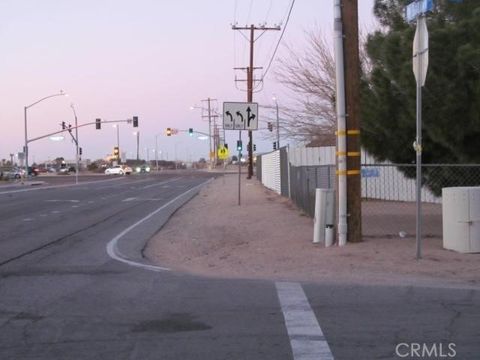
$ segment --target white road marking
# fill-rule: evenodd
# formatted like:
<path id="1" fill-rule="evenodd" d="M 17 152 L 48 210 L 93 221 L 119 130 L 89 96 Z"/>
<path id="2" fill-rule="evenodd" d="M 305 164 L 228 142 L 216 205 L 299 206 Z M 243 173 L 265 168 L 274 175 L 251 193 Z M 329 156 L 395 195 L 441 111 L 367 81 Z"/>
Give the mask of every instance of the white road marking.
<path id="1" fill-rule="evenodd" d="M 56 210 L 51 211 L 52 214 L 57 214 L 61 212 L 57 210 Z"/>
<path id="2" fill-rule="evenodd" d="M 291 345 L 294 360 L 309 360 L 313 359 L 322 360 L 332 360 L 334 359 L 329 346 L 321 329 L 316 317 L 300 284 L 287 282 L 277 282 L 276 287 Z"/>
<path id="3" fill-rule="evenodd" d="M 175 181 L 180 179 L 180 177 L 176 177 L 176 178 L 171 179 L 167 181 L 159 182 L 161 183 L 156 183 L 148 185 L 142 187 L 142 189 L 144 189 L 157 186 L 163 185 L 168 187 L 168 185 L 164 185 L 165 184 Z"/>
<path id="4" fill-rule="evenodd" d="M 120 252 L 118 248 L 118 241 L 125 235 L 133 229 L 152 217 L 188 193 L 193 191 L 209 182 L 213 180 L 212 178 L 184 192 L 155 210 L 146 216 L 130 226 L 125 229 L 113 238 L 107 245 L 106 249 L 108 254 L 111 258 L 129 265 L 149 270 L 156 271 L 170 271 L 170 269 L 162 267 L 140 263 L 127 259 L 127 257 Z"/>
<path id="5" fill-rule="evenodd" d="M 181 178 L 180 177 L 176 177 L 176 178 L 171 179 L 158 183 L 151 184 L 146 186 L 142 187 L 142 189 L 149 188 L 155 186 L 157 186 L 169 183 L 177 180 Z M 156 200 L 164 200 L 162 199 L 146 199 L 135 197 L 131 197 L 123 200 L 121 201 L 124 202 L 128 202 L 137 200 L 141 201 Z"/>
<path id="6" fill-rule="evenodd" d="M 34 220 L 31 218 L 24 218 L 23 221 L 25 222 L 29 222 Z"/>
<path id="7" fill-rule="evenodd" d="M 5 194 L 17 193 L 24 192 L 40 190 L 59 188 L 70 187 L 89 184 L 97 184 L 105 182 L 120 180 L 122 178 L 116 178 L 118 179 L 113 179 L 101 180 L 82 182 L 78 184 L 74 184 L 74 183 L 71 184 L 53 185 L 42 187 L 44 186 L 38 187 L 34 187 L 26 189 L 13 190 L 5 191 L 0 192 L 0 195 Z"/>
<path id="8" fill-rule="evenodd" d="M 79 200 L 62 200 L 53 199 L 49 200 L 45 200 L 45 202 L 68 202 L 77 203 L 81 201 Z"/>
<path id="9" fill-rule="evenodd" d="M 78 205 L 72 205 L 72 208 L 77 208 L 80 206 Z"/>
<path id="10" fill-rule="evenodd" d="M 123 199 L 122 202 L 139 201 L 157 201 L 166 200 L 163 198 L 145 198 L 134 197 L 130 198 Z"/>

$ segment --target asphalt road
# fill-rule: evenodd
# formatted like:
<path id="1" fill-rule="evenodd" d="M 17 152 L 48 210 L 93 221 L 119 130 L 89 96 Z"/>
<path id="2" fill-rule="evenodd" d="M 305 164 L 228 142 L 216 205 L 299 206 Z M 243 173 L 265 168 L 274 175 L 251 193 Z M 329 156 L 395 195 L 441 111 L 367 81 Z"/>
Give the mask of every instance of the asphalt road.
<path id="1" fill-rule="evenodd" d="M 152 266 L 142 255 L 143 246 L 177 208 L 197 191 L 210 175 L 179 172 L 175 174 L 121 177 L 100 181 L 85 181 L 76 186 L 51 186 L 47 184 L 26 188 L 0 188 L 0 359 L 306 359 L 398 359 L 441 358 L 478 359 L 480 354 L 480 291 L 472 289 L 446 289 L 411 287 L 381 287 L 322 284 L 299 284 L 268 281 L 211 279 L 189 276 Z M 416 344 L 427 347 L 430 355 L 434 346 L 437 357 L 416 357 Z"/>

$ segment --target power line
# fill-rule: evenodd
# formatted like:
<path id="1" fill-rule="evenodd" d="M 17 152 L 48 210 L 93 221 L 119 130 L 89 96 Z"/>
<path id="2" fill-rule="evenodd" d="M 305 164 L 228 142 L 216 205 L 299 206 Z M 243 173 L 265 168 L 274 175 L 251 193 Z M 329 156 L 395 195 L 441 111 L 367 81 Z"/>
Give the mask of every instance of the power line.
<path id="1" fill-rule="evenodd" d="M 274 59 L 279 46 L 284 34 L 288 24 L 293 8 L 295 1 L 296 0 L 292 0 L 290 7 L 285 24 L 283 28 L 276 46 L 272 56 L 266 69 L 262 77 L 262 81 L 264 79 L 268 72 L 271 66 Z"/>

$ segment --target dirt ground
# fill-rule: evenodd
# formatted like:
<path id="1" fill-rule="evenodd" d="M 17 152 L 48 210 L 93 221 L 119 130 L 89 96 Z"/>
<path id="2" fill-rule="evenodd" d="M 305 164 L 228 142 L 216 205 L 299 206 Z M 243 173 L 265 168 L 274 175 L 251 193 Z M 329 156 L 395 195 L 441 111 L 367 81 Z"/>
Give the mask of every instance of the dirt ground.
<path id="1" fill-rule="evenodd" d="M 405 285 L 480 287 L 480 254 L 461 254 L 443 249 L 441 239 L 430 238 L 424 239 L 423 260 L 415 260 L 415 237 L 365 238 L 363 242 L 342 247 L 334 246 L 326 249 L 322 244 L 312 244 L 313 221 L 288 200 L 267 189 L 256 179 L 246 180 L 242 174 L 241 195 L 241 206 L 238 206 L 238 175 L 227 175 L 215 180 L 201 190 L 200 194 L 179 210 L 150 242 L 145 250 L 145 254 L 152 262 L 182 272 L 212 277 L 245 278 L 315 282 L 329 282 Z M 381 221 L 392 221 L 387 214 Z"/>

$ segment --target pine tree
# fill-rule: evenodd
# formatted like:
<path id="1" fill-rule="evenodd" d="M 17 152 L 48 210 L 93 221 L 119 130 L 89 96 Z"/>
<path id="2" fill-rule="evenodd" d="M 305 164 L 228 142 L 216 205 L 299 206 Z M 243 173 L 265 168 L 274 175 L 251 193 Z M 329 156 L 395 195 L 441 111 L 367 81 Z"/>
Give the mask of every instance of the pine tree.
<path id="1" fill-rule="evenodd" d="M 436 12 L 428 15 L 429 45 L 429 65 L 426 83 L 423 89 L 423 162 L 428 163 L 448 163 L 453 164 L 480 163 L 480 147 L 477 142 L 480 136 L 480 2 L 472 0 L 460 2 L 443 0 L 439 2 Z M 362 142 L 365 149 L 379 160 L 388 160 L 394 163 L 415 163 L 415 153 L 412 146 L 416 132 L 416 86 L 412 68 L 412 47 L 416 24 L 407 24 L 403 19 L 403 8 L 408 1 L 398 0 L 376 0 L 374 10 L 375 15 L 383 27 L 383 31 L 377 31 L 368 37 L 366 48 L 371 64 L 371 72 L 365 75 L 362 84 Z M 471 169 L 428 169 L 424 171 L 424 181 L 437 195 L 443 187 L 451 185 L 472 185 Z M 415 172 L 408 171 L 405 175 L 413 177 Z"/>

